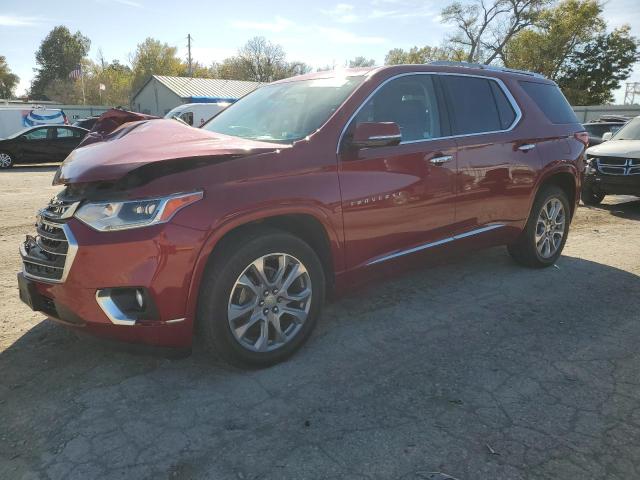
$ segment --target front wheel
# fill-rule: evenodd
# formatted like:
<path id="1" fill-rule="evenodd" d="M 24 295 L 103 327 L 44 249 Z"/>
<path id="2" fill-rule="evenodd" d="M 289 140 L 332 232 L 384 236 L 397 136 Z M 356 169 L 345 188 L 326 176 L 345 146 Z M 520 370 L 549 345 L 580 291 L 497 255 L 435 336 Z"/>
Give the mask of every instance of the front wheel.
<path id="1" fill-rule="evenodd" d="M 0 169 L 7 169 L 13 167 L 14 163 L 14 161 L 12 157 L 9 153 L 4 152 L 0 152 Z"/>
<path id="2" fill-rule="evenodd" d="M 208 348 L 228 362 L 237 365 L 268 366 L 280 362 L 291 356 L 307 340 L 316 324 L 324 301 L 325 279 L 322 265 L 313 249 L 301 239 L 284 232 L 264 229 L 222 246 L 216 254 L 206 272 L 200 292 L 198 323 Z"/>
<path id="3" fill-rule="evenodd" d="M 525 228 L 516 241 L 508 247 L 508 251 L 517 262 L 525 266 L 536 268 L 543 268 L 553 265 L 561 254 L 567 239 L 570 219 L 570 208 L 566 193 L 561 189 L 552 185 L 541 188 L 537 196 Z"/>
<path id="4" fill-rule="evenodd" d="M 582 190 L 582 196 L 581 194 L 583 204 L 592 206 L 599 205 L 603 200 L 606 194 L 599 191 L 594 190 L 592 186 L 584 186 Z"/>

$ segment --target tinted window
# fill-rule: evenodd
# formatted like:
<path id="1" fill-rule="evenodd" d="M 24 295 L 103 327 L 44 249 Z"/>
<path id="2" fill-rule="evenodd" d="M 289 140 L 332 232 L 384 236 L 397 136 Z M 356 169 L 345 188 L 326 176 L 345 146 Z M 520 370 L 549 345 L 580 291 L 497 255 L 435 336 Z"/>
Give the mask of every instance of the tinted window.
<path id="1" fill-rule="evenodd" d="M 508 129 L 513 123 L 516 118 L 516 113 L 514 110 L 512 105 L 506 96 L 504 92 L 496 82 L 490 81 L 492 92 L 497 106 L 500 119 L 501 129 Z"/>
<path id="2" fill-rule="evenodd" d="M 533 82 L 521 81 L 520 85 L 533 100 L 551 122 L 555 124 L 561 124 L 578 123 L 578 120 L 566 99 L 558 87 L 553 84 L 546 84 Z"/>
<path id="3" fill-rule="evenodd" d="M 481 78 L 443 75 L 440 79 L 448 93 L 448 100 L 452 116 L 453 129 L 455 135 L 479 133 L 503 130 L 501 118 L 491 84 L 496 82 Z M 508 110 L 505 110 L 505 122 L 509 117 Z M 516 116 L 512 116 L 510 124 Z"/>
<path id="4" fill-rule="evenodd" d="M 362 108 L 355 119 L 355 123 L 370 122 L 394 122 L 399 126 L 403 141 L 411 141 L 428 139 L 440 137 L 441 133 L 439 115 L 432 75 L 416 75 L 397 78 L 384 85 Z"/>
<path id="5" fill-rule="evenodd" d="M 39 140 L 46 139 L 47 137 L 47 129 L 45 128 L 39 128 L 41 129 L 36 129 L 29 132 L 25 134 L 25 137 L 29 140 Z"/>

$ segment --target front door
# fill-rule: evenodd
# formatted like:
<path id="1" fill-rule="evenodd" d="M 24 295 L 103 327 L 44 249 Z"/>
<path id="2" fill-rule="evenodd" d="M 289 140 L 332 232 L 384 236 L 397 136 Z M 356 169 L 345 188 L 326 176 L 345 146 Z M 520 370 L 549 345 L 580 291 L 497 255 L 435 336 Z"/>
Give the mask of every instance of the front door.
<path id="1" fill-rule="evenodd" d="M 22 161 L 27 162 L 42 162 L 49 161 L 47 158 L 50 148 L 50 143 L 48 139 L 49 131 L 49 127 L 40 127 L 29 131 L 23 135 L 20 140 L 20 156 Z"/>
<path id="2" fill-rule="evenodd" d="M 453 229 L 455 210 L 456 140 L 441 138 L 449 135 L 448 122 L 444 121 L 444 109 L 431 74 L 416 74 L 396 78 L 388 82 L 365 103 L 349 126 L 340 149 L 340 180 L 347 261 L 348 268 L 383 262 L 421 249 L 429 244 L 448 237 Z M 358 122 L 395 122 L 400 128 L 402 139 L 400 145 L 357 149 L 348 147 L 350 134 Z"/>

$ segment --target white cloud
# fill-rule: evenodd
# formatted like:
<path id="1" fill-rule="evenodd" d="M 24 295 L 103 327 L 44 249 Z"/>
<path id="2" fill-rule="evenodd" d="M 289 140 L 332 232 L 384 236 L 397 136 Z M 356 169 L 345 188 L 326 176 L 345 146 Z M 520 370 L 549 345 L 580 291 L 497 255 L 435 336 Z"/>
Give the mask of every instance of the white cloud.
<path id="1" fill-rule="evenodd" d="M 337 43 L 346 44 L 357 44 L 362 45 L 381 44 L 386 42 L 385 38 L 377 36 L 362 36 L 349 31 L 336 28 L 324 27 L 316 27 L 317 31 L 327 40 Z"/>
<path id="2" fill-rule="evenodd" d="M 123 5 L 132 7 L 137 8 L 141 8 L 142 4 L 133 0 L 110 0 L 116 3 L 118 3 Z"/>
<path id="3" fill-rule="evenodd" d="M 11 27 L 36 26 L 40 24 L 42 20 L 36 17 L 31 17 L 16 15 L 0 15 L 0 26 Z"/>
<path id="4" fill-rule="evenodd" d="M 266 31 L 277 33 L 282 32 L 295 25 L 292 22 L 285 18 L 278 16 L 272 22 L 240 21 L 232 21 L 231 25 L 236 28 L 242 29 Z"/>
<path id="5" fill-rule="evenodd" d="M 323 9 L 319 10 L 324 14 L 327 15 L 337 22 L 342 23 L 353 23 L 360 20 L 360 17 L 357 16 L 354 11 L 355 9 L 353 5 L 345 3 L 340 3 L 329 9 Z"/>

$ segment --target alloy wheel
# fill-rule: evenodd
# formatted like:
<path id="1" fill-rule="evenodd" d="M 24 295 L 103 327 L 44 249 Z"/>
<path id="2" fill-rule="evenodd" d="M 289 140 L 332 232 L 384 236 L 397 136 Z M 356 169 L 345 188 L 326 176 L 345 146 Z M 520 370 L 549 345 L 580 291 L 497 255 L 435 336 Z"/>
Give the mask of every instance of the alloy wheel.
<path id="1" fill-rule="evenodd" d="M 311 278 L 306 268 L 301 261 L 291 255 L 283 253 L 273 253 L 258 258 L 245 268 L 232 287 L 228 305 L 227 317 L 230 329 L 235 339 L 242 347 L 255 352 L 266 352 L 275 350 L 290 342 L 300 331 L 308 316 L 311 304 L 312 292 Z"/>
<path id="2" fill-rule="evenodd" d="M 564 207 L 561 201 L 557 198 L 553 197 L 545 203 L 540 212 L 537 220 L 535 237 L 536 247 L 539 255 L 543 258 L 547 259 L 552 257 L 558 250 L 562 243 L 566 228 L 566 215 Z"/>
<path id="3" fill-rule="evenodd" d="M 8 154 L 4 153 L 0 153 L 0 168 L 7 168 L 11 167 L 13 162 L 11 156 Z"/>

